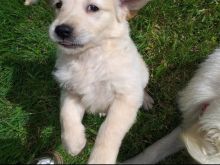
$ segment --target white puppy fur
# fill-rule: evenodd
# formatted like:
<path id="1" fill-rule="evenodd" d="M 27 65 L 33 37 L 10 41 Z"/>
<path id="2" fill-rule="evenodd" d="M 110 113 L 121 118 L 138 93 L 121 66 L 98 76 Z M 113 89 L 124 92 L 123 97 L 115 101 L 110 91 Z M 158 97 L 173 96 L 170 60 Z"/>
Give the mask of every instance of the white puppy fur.
<path id="1" fill-rule="evenodd" d="M 56 69 L 53 74 L 60 85 L 62 89 L 60 118 L 62 129 L 62 140 L 65 147 L 71 155 L 75 155 L 79 154 L 86 144 L 85 128 L 81 122 L 85 111 L 91 113 L 107 113 L 106 118 L 99 131 L 91 154 L 88 163 L 94 164 L 95 163 L 103 164 L 108 163 L 115 163 L 122 140 L 135 121 L 138 110 L 144 101 L 144 90 L 148 82 L 149 76 L 148 69 L 143 60 L 138 52 L 136 47 L 129 35 L 129 26 L 126 20 L 129 10 L 138 10 L 146 4 L 148 0 L 55 0 L 54 3 L 58 15 L 50 27 L 50 36 L 53 41 L 58 44 L 58 56 L 56 64 Z M 67 26 L 72 31 L 70 36 L 66 37 L 59 36 L 58 27 L 63 25 Z M 145 107 L 151 107 L 152 99 L 146 94 Z M 61 33 L 65 35 L 63 30 Z"/>
<path id="2" fill-rule="evenodd" d="M 179 93 L 179 105 L 182 112 L 184 118 L 182 126 L 183 130 L 182 133 L 182 137 L 187 149 L 193 158 L 200 163 L 205 164 L 220 164 L 220 87 L 220 49 L 217 49 L 205 62 L 201 64 L 200 68 L 190 82 L 186 89 Z"/>
<path id="3" fill-rule="evenodd" d="M 125 163 L 131 164 L 156 163 L 163 159 L 167 156 L 176 152 L 180 150 L 185 146 L 192 157 L 198 162 L 204 164 L 220 164 L 220 87 L 220 49 L 216 49 L 214 53 L 210 55 L 208 59 L 203 63 L 200 66 L 198 70 L 195 75 L 184 90 L 179 93 L 179 107 L 183 115 L 183 122 L 181 126 L 177 128 L 171 133 L 154 144 L 135 157 L 128 160 Z"/>

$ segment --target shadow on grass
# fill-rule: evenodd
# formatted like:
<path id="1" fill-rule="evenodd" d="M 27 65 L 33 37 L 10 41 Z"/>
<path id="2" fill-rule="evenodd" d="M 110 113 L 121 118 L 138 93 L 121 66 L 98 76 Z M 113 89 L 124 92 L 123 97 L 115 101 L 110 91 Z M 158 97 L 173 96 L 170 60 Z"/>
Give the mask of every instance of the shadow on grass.
<path id="1" fill-rule="evenodd" d="M 21 161 L 16 159 L 17 158 L 19 158 L 20 154 L 18 153 L 25 153 L 25 149 L 20 139 L 15 139 L 17 138 L 13 139 L 0 139 L 0 145 L 1 143 L 0 150 L 1 148 L 0 155 L 0 159 L 1 157 L 0 162 L 1 164 L 5 164 L 7 162 L 5 161 L 3 160 L 8 160 L 6 161 L 11 164 L 21 163 L 23 162 L 19 162 Z"/>
<path id="2" fill-rule="evenodd" d="M 53 78 L 51 73 L 53 69 L 54 65 L 54 58 L 48 58 L 43 61 L 26 61 L 10 58 L 5 59 L 3 65 L 7 67 L 13 68 L 12 84 L 10 89 L 7 95 L 7 99 L 11 102 L 17 106 L 21 107 L 27 117 L 26 118 L 25 131 L 23 134 L 27 136 L 23 144 L 18 141 L 20 140 L 10 139 L 3 143 L 0 139 L 0 144 L 6 145 L 3 152 L 8 154 L 8 158 L 4 158 L 3 162 L 14 163 L 27 163 L 33 160 L 33 157 L 37 156 L 49 151 L 53 151 L 60 142 L 59 110 L 59 90 Z M 15 162 L 15 158 L 18 158 L 17 162 Z M 17 152 L 9 152 L 15 150 Z M 15 153 L 19 154 L 15 157 Z"/>

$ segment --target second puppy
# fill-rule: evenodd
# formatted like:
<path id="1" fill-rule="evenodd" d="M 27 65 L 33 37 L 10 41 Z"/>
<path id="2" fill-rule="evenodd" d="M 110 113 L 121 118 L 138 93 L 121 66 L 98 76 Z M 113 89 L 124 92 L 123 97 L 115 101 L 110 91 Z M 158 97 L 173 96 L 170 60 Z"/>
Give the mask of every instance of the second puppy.
<path id="1" fill-rule="evenodd" d="M 216 49 L 215 52 L 210 55 L 206 61 L 201 64 L 195 75 L 191 80 L 188 85 L 184 90 L 179 93 L 179 99 L 178 101 L 179 107 L 183 115 L 183 121 L 180 127 L 177 128 L 171 133 L 146 149 L 141 153 L 133 158 L 130 159 L 123 163 L 130 164 L 151 164 L 156 163 L 168 156 L 186 147 L 190 155 L 198 162 L 202 164 L 220 164 L 220 49 Z"/>

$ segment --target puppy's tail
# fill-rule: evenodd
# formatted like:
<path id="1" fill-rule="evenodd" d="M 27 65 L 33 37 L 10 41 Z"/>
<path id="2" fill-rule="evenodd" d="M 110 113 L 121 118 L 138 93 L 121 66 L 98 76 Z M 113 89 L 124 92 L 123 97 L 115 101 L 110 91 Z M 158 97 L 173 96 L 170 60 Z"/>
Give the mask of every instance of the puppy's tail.
<path id="1" fill-rule="evenodd" d="M 144 150 L 143 152 L 132 158 L 122 163 L 123 164 L 153 164 L 157 163 L 162 160 L 168 156 L 173 154 L 179 151 L 184 148 L 184 146 L 180 138 L 181 130 L 181 129 L 182 128 L 178 127 L 174 130 L 168 135 L 164 137 Z"/>

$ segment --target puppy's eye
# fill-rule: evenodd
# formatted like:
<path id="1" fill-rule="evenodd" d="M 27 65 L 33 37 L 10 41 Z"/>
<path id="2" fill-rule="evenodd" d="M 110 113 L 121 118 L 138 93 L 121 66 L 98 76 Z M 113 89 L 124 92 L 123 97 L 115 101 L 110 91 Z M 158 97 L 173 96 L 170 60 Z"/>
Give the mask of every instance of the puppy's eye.
<path id="1" fill-rule="evenodd" d="M 97 6 L 93 5 L 89 5 L 87 8 L 87 12 L 95 12 L 99 11 L 99 8 Z"/>
<path id="2" fill-rule="evenodd" d="M 59 9 L 62 7 L 62 1 L 60 1 L 56 3 L 55 6 L 58 10 Z"/>

